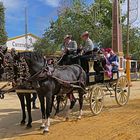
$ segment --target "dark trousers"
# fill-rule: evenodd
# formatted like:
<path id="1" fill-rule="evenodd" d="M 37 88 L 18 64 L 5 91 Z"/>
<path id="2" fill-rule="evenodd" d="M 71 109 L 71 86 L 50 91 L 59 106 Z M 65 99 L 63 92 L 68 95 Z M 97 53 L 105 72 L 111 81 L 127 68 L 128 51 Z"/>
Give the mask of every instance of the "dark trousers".
<path id="1" fill-rule="evenodd" d="M 81 66 L 87 74 L 88 72 L 89 74 L 89 66 L 88 61 L 90 57 L 88 55 L 84 55 L 80 57 Z"/>
<path id="2" fill-rule="evenodd" d="M 67 65 L 78 64 L 78 62 L 77 58 L 74 58 L 75 54 L 65 54 L 59 64 L 60 65 Z"/>

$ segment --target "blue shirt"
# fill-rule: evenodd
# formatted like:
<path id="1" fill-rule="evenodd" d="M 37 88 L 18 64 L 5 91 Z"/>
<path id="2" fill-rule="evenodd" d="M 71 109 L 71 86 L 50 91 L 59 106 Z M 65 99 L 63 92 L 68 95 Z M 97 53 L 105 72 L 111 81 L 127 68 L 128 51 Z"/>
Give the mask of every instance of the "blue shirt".
<path id="1" fill-rule="evenodd" d="M 117 55 L 113 55 L 109 57 L 109 60 L 110 64 L 114 64 L 112 67 L 112 71 L 118 71 L 119 61 L 119 60 Z"/>

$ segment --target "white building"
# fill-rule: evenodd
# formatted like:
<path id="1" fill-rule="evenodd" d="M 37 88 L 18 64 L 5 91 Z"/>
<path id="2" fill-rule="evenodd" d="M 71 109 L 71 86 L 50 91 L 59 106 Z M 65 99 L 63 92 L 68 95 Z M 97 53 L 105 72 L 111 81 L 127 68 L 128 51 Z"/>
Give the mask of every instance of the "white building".
<path id="1" fill-rule="evenodd" d="M 27 35 L 27 46 L 26 43 L 26 35 L 16 36 L 18 37 L 9 38 L 6 44 L 8 48 L 9 51 L 11 48 L 14 48 L 18 51 L 23 51 L 27 50 L 32 51 L 34 49 L 33 44 L 40 38 L 30 33 L 28 34 Z"/>

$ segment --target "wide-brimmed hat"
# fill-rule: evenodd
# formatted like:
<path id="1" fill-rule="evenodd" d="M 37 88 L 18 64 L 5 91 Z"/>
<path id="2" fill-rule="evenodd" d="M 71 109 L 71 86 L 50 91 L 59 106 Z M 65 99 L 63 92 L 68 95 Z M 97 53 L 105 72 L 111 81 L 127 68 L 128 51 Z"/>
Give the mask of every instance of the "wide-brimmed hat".
<path id="1" fill-rule="evenodd" d="M 71 40 L 72 36 L 73 35 L 66 35 L 64 38 L 64 40 L 68 38 L 70 38 Z"/>
<path id="2" fill-rule="evenodd" d="M 81 37 L 89 35 L 89 32 L 88 31 L 84 31 L 86 32 L 82 33 Z"/>

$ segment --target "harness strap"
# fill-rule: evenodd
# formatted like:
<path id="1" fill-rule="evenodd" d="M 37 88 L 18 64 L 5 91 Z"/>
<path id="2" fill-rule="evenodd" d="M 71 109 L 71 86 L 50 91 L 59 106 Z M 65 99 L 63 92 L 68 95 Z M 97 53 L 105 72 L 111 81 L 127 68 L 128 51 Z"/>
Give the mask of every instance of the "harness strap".
<path id="1" fill-rule="evenodd" d="M 49 76 L 55 79 L 60 83 L 65 84 L 74 84 L 79 83 L 79 79 L 78 81 L 74 81 L 70 82 L 70 81 L 63 80 L 55 76 Z"/>

